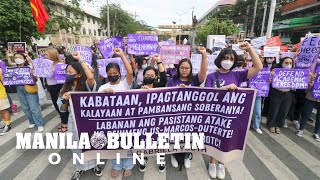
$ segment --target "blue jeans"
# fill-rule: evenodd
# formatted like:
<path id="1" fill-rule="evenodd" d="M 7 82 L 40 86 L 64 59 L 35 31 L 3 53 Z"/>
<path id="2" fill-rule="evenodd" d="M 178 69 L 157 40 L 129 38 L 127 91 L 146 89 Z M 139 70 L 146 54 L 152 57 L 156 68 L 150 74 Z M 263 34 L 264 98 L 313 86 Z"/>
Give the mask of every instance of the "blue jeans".
<path id="1" fill-rule="evenodd" d="M 310 118 L 313 108 L 315 108 L 317 109 L 316 120 L 314 132 L 315 134 L 319 134 L 320 132 L 320 102 L 312 101 L 308 99 L 305 99 L 305 102 L 304 107 L 302 113 L 302 117 L 300 122 L 300 126 L 299 130 L 304 130 L 308 120 Z"/>
<path id="2" fill-rule="evenodd" d="M 260 128 L 261 116 L 261 100 L 262 98 L 258 96 L 256 96 L 256 100 L 255 101 L 253 113 L 252 118 L 252 128 L 254 129 L 258 129 Z"/>
<path id="3" fill-rule="evenodd" d="M 117 164 L 116 159 L 112 159 L 112 163 L 114 171 L 115 170 L 119 170 L 123 169 L 125 170 L 129 170 L 133 169 L 134 165 L 133 163 L 133 159 L 131 158 L 120 158 L 120 164 Z"/>
<path id="4" fill-rule="evenodd" d="M 44 122 L 42 116 L 39 102 L 39 98 L 38 93 L 34 94 L 31 94 L 27 93 L 24 86 L 17 86 L 17 91 L 21 105 L 22 108 L 24 112 L 28 118 L 30 124 L 35 124 L 37 127 L 42 126 L 43 126 Z"/>

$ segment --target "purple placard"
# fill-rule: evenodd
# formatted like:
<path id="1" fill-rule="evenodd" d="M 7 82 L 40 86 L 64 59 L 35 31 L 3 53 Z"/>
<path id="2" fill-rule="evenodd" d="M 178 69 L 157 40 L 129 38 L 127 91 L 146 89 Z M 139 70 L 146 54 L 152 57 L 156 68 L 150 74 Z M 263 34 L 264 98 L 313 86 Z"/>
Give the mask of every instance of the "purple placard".
<path id="1" fill-rule="evenodd" d="M 158 53 L 158 35 L 154 35 L 136 34 L 128 34 L 128 54 L 141 55 L 150 55 Z"/>
<path id="2" fill-rule="evenodd" d="M 97 60 L 97 62 L 99 70 L 99 74 L 105 78 L 107 77 L 106 68 L 106 66 L 110 63 L 117 63 L 120 67 L 120 71 L 121 75 L 126 75 L 127 73 L 126 69 L 121 59 L 122 58 L 112 58 L 108 59 L 101 59 Z"/>
<path id="3" fill-rule="evenodd" d="M 124 51 L 123 38 L 124 37 L 116 36 L 103 40 L 101 40 L 99 45 L 98 46 L 99 49 L 101 53 L 104 58 L 111 58 L 113 55 L 114 54 L 113 49 L 116 48 L 121 48 L 123 52 Z"/>
<path id="4" fill-rule="evenodd" d="M 34 70 L 35 68 L 34 74 L 39 77 L 51 77 L 53 74 L 51 68 L 53 64 L 53 61 L 47 59 L 43 59 L 39 58 L 38 59 L 34 59 L 33 62 Z"/>
<path id="5" fill-rule="evenodd" d="M 257 89 L 257 96 L 264 97 L 268 97 L 270 86 L 269 80 L 270 78 L 270 69 L 268 68 L 263 68 L 261 71 L 249 80 L 249 87 L 252 88 Z"/>
<path id="6" fill-rule="evenodd" d="M 298 57 L 297 58 L 295 61 L 295 67 L 298 68 L 311 68 L 312 66 L 316 66 L 316 61 L 318 58 L 320 50 L 320 45 L 319 47 L 320 40 L 320 36 L 314 36 L 310 37 L 306 37 L 303 41 L 301 45 L 301 46 Z"/>
<path id="7" fill-rule="evenodd" d="M 316 72 L 316 76 L 314 80 L 314 82 L 312 90 L 312 97 L 315 98 L 320 98 L 320 66 L 317 66 Z"/>
<path id="8" fill-rule="evenodd" d="M 34 84 L 33 77 L 30 72 L 30 67 L 16 67 L 14 68 L 8 67 L 6 71 L 3 76 L 3 84 L 6 85 L 23 85 L 28 84 L 32 85 Z"/>
<path id="9" fill-rule="evenodd" d="M 140 140 L 145 139 L 145 132 L 153 133 L 154 140 L 157 140 L 157 133 L 185 133 L 200 132 L 204 133 L 205 145 L 206 150 L 201 152 L 214 157 L 220 161 L 225 163 L 237 159 L 243 159 L 243 155 L 246 143 L 246 138 L 252 113 L 255 96 L 255 91 L 251 89 L 240 89 L 235 91 L 231 91 L 209 88 L 159 88 L 161 89 L 139 90 L 133 90 L 124 92 L 108 93 L 87 93 L 71 92 L 71 107 L 78 135 L 82 133 L 88 133 L 90 138 L 95 132 L 107 134 L 108 133 L 131 132 L 140 133 Z M 103 159 L 112 159 L 116 157 L 114 153 L 120 153 L 121 158 L 127 158 L 130 152 L 140 152 L 135 149 L 125 150 L 123 149 L 111 150 L 105 146 L 98 149 L 92 148 L 85 150 L 85 156 L 89 158 L 97 152 L 101 153 Z M 181 150 L 173 151 L 170 150 L 165 153 L 176 153 Z M 146 156 L 155 154 L 149 152 Z M 183 152 L 189 151 L 184 149 Z"/>
<path id="10" fill-rule="evenodd" d="M 287 57 L 289 57 L 293 59 L 295 55 L 296 52 L 281 52 L 281 56 L 282 58 Z"/>
<path id="11" fill-rule="evenodd" d="M 176 45 L 176 43 L 172 40 L 166 40 L 168 41 L 163 41 L 159 42 L 160 47 L 161 46 L 168 45 Z"/>
<path id="12" fill-rule="evenodd" d="M 309 72 L 308 69 L 291 69 L 279 68 L 275 68 L 272 84 L 273 88 L 284 89 L 307 89 L 308 87 L 309 76 L 308 73 Z"/>
<path id="13" fill-rule="evenodd" d="M 66 79 L 66 70 L 67 64 L 57 64 L 55 68 L 54 74 L 57 84 L 64 84 Z"/>
<path id="14" fill-rule="evenodd" d="M 165 45 L 163 46 L 162 46 L 160 51 L 162 62 L 165 64 L 178 64 L 180 60 L 186 58 L 190 59 L 190 46 L 188 45 Z"/>
<path id="15" fill-rule="evenodd" d="M 4 61 L 2 60 L 0 60 L 0 69 L 1 67 L 3 74 L 6 70 L 6 65 Z"/>
<path id="16" fill-rule="evenodd" d="M 76 51 L 80 53 L 83 60 L 86 61 L 90 66 L 92 63 L 92 59 L 93 55 L 92 52 L 91 47 L 89 47 L 81 45 L 76 45 L 73 47 L 75 48 L 70 50 Z"/>

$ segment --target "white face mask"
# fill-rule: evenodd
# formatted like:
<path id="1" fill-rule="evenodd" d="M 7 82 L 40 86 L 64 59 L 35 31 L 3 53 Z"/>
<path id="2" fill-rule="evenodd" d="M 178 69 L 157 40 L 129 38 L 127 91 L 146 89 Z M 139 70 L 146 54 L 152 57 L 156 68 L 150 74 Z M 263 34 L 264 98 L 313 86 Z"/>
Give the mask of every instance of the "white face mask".
<path id="1" fill-rule="evenodd" d="M 273 62 L 273 59 L 272 58 L 267 58 L 266 60 L 268 64 L 269 62 L 269 64 Z"/>
<path id="2" fill-rule="evenodd" d="M 26 61 L 24 59 L 16 58 L 15 61 L 15 63 L 19 65 L 24 63 Z"/>
<path id="3" fill-rule="evenodd" d="M 292 65 L 284 65 L 283 68 L 290 69 L 292 68 Z"/>
<path id="4" fill-rule="evenodd" d="M 221 63 L 222 68 L 226 69 L 227 70 L 232 69 L 230 68 L 234 65 L 234 61 L 228 60 L 223 60 Z"/>
<path id="5" fill-rule="evenodd" d="M 142 69 L 146 69 L 148 66 L 149 65 L 146 64 L 142 65 Z"/>

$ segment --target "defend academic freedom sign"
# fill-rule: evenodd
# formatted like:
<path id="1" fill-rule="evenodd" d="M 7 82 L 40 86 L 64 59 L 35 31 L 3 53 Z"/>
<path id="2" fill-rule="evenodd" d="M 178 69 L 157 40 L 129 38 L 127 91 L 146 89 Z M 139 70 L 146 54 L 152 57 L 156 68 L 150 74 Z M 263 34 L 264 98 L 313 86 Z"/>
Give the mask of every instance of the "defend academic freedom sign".
<path id="1" fill-rule="evenodd" d="M 119 152 L 122 158 L 132 157 L 132 153 L 143 154 L 146 156 L 153 156 L 157 153 L 163 153 L 170 154 L 180 152 L 200 151 L 200 152 L 214 157 L 220 161 L 225 163 L 234 160 L 242 160 L 245 148 L 247 131 L 248 131 L 251 118 L 256 91 L 252 89 L 240 89 L 235 91 L 231 91 L 208 88 L 188 87 L 190 88 L 163 88 L 148 90 L 132 90 L 124 92 L 116 92 L 115 94 L 101 93 L 87 93 L 75 92 L 71 94 L 71 109 L 79 138 L 82 133 L 88 133 L 89 137 L 93 137 L 96 134 L 102 133 L 106 135 L 110 133 L 139 133 L 142 140 L 146 138 L 146 133 L 152 133 L 153 140 L 157 142 L 157 133 L 204 133 L 204 144 L 205 149 L 199 150 L 188 150 L 183 147 L 179 150 L 174 149 L 172 143 L 169 149 L 108 149 L 105 143 L 111 141 L 101 142 L 102 146 L 93 146 L 89 149 L 84 150 L 85 160 L 96 159 L 96 153 L 100 153 L 102 159 L 114 159 Z"/>

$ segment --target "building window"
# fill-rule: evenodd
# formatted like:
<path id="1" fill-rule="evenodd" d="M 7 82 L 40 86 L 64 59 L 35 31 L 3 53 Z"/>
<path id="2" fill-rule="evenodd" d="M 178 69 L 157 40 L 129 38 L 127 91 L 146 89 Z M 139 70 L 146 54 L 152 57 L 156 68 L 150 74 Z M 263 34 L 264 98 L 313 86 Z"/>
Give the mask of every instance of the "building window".
<path id="1" fill-rule="evenodd" d="M 93 19 L 93 24 L 95 24 L 95 19 Z"/>
<path id="2" fill-rule="evenodd" d="M 83 35 L 86 35 L 86 30 L 87 29 L 83 28 Z"/>
<path id="3" fill-rule="evenodd" d="M 97 34 L 96 30 L 94 30 L 94 36 L 98 35 Z"/>
<path id="4" fill-rule="evenodd" d="M 90 23 L 90 17 L 87 17 L 87 22 Z"/>
<path id="5" fill-rule="evenodd" d="M 89 35 L 93 34 L 92 33 L 90 28 L 89 31 Z"/>

